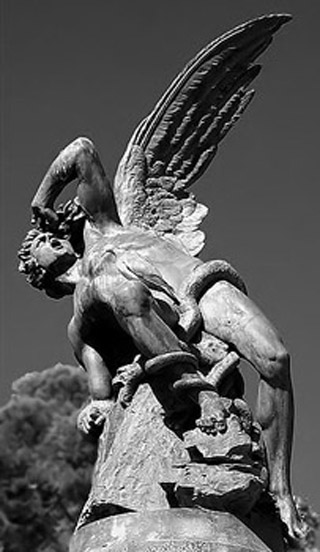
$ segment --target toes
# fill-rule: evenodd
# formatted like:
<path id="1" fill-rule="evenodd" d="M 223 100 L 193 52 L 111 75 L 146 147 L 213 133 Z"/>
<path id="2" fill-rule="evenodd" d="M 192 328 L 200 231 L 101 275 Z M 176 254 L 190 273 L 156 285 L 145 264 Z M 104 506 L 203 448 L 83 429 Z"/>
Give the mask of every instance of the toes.
<path id="1" fill-rule="evenodd" d="M 211 430 L 214 429 L 215 432 L 223 433 L 226 431 L 227 427 L 227 422 L 225 417 L 216 415 L 214 416 L 210 415 L 212 416 L 203 416 L 198 420 L 197 420 L 196 424 L 198 427 L 207 428 Z"/>
<path id="2" fill-rule="evenodd" d="M 196 425 L 199 429 L 205 433 L 213 435 L 215 435 L 218 433 L 223 433 L 226 431 L 227 427 L 226 421 L 224 419 L 220 420 L 217 420 L 211 417 L 203 417 L 196 421 Z"/>
<path id="3" fill-rule="evenodd" d="M 205 432 L 209 435 L 213 435 L 213 436 L 217 435 L 217 432 L 215 427 L 213 426 L 211 427 L 207 427 L 205 430 Z"/>
<path id="4" fill-rule="evenodd" d="M 226 432 L 227 428 L 227 424 L 225 419 L 220 420 L 216 421 L 215 426 L 217 430 L 219 433 L 223 433 Z"/>
<path id="5" fill-rule="evenodd" d="M 213 435 L 214 437 L 217 433 L 217 432 L 214 426 L 209 427 L 211 426 L 202 425 L 201 423 L 197 423 L 197 427 L 204 433 L 208 435 Z"/>
<path id="6" fill-rule="evenodd" d="M 196 426 L 200 428 L 203 431 L 208 431 L 214 428 L 215 426 L 215 420 L 214 420 L 210 417 L 201 417 L 200 419 L 196 420 Z"/>
<path id="7" fill-rule="evenodd" d="M 77 424 L 80 431 L 87 435 L 94 433 L 98 430 L 100 431 L 104 423 L 105 419 L 105 414 L 95 410 L 91 411 L 91 413 L 89 409 L 80 413 Z"/>

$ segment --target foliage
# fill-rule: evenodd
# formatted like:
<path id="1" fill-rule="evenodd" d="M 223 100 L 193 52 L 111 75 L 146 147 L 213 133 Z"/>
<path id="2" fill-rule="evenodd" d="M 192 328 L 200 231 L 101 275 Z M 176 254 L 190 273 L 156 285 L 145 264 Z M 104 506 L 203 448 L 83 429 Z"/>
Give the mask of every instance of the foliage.
<path id="1" fill-rule="evenodd" d="M 0 496 L 0 550 L 7 552 L 65 552 L 68 548 L 68 542 L 83 504 L 89 492 L 92 469 L 96 453 L 96 447 L 92 442 L 86 441 L 76 429 L 77 412 L 88 396 L 86 377 L 79 369 L 59 364 L 40 373 L 28 374 L 14 383 L 12 399 L 0 410 L 0 471 L 1 475 Z"/>
<path id="2" fill-rule="evenodd" d="M 11 399 L 0 411 L 0 552 L 67 552 L 69 540 L 83 504 L 89 492 L 92 469 L 96 454 L 96 447 L 94 443 L 84 439 L 76 428 L 76 419 L 78 411 L 88 397 L 88 391 L 85 373 L 76 368 L 59 364 L 44 371 L 27 374 L 13 384 L 13 394 Z M 300 498 L 295 499 L 300 514 L 310 527 L 310 531 L 307 542 L 302 550 L 306 552 L 320 552 L 316 545 L 316 531 L 319 527 L 319 516 Z"/>

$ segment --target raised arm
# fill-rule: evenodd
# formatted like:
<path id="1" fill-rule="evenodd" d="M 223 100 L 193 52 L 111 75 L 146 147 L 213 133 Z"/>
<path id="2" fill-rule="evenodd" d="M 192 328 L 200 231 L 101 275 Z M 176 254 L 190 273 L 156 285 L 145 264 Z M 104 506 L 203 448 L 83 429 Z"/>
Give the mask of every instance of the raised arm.
<path id="1" fill-rule="evenodd" d="M 66 185 L 73 181 L 78 179 L 77 194 L 80 205 L 94 223 L 101 225 L 111 221 L 119 222 L 112 190 L 95 147 L 89 139 L 81 137 L 74 141 L 61 151 L 50 167 L 42 181 L 36 194 L 33 199 L 31 206 L 35 218 L 42 222 L 46 221 L 47 225 L 54 227 L 57 220 L 54 210 L 54 205 L 57 198 Z"/>

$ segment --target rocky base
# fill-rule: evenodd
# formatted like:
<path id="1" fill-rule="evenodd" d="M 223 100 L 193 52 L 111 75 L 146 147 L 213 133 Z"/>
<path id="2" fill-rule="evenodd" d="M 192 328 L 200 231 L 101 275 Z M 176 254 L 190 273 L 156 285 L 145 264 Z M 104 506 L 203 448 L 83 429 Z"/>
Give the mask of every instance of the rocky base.
<path id="1" fill-rule="evenodd" d="M 225 431 L 214 435 L 205 433 L 197 427 L 178 435 L 163 424 L 162 410 L 148 385 L 143 385 L 139 389 L 130 407 L 124 410 L 118 402 L 111 409 L 99 441 L 98 454 L 90 495 L 80 517 L 71 545 L 71 552 L 237 552 L 263 551 L 283 552 L 283 540 L 280 521 L 273 504 L 263 507 L 263 496 L 267 497 L 267 473 L 259 428 L 253 423 L 247 423 L 236 404 L 229 399 L 222 398 L 227 415 Z"/>
<path id="2" fill-rule="evenodd" d="M 186 508 L 199 507 L 207 509 L 229 511 L 237 515 L 245 515 L 252 507 L 266 487 L 267 474 L 259 443 L 255 438 L 242 428 L 239 418 L 231 412 L 227 420 L 227 432 L 213 436 L 205 434 L 197 428 L 188 432 L 180 438 L 164 425 L 160 407 L 148 385 L 143 385 L 138 391 L 130 407 L 124 411 L 118 403 L 110 413 L 99 442 L 98 456 L 90 495 L 81 515 L 78 526 L 93 522 L 101 518 L 123 513 L 159 510 L 181 507 Z"/>

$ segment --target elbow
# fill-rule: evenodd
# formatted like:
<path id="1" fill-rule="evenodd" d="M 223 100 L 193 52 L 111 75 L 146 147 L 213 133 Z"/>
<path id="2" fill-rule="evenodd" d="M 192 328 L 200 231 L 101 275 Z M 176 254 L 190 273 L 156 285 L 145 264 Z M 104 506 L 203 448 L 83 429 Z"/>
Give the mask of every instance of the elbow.
<path id="1" fill-rule="evenodd" d="M 85 137 L 79 137 L 71 143 L 68 150 L 68 156 L 72 155 L 71 156 L 74 160 L 75 165 L 77 173 L 77 176 L 86 174 L 87 170 L 92 164 L 93 160 L 97 157 L 97 152 L 96 148 L 94 144 L 89 138 Z"/>

